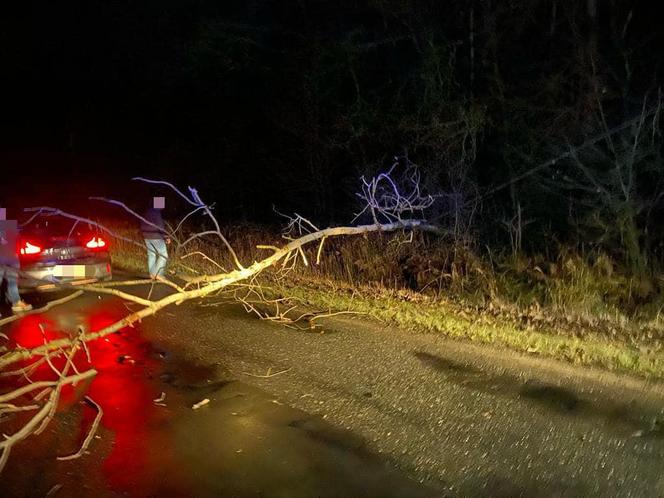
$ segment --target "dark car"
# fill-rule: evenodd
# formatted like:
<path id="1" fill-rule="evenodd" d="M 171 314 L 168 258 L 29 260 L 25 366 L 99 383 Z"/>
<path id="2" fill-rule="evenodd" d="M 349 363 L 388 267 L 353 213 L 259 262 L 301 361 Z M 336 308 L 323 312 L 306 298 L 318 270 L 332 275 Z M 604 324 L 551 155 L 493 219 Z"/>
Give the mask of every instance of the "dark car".
<path id="1" fill-rule="evenodd" d="M 99 229 L 93 225 L 66 219 L 44 217 L 35 219 L 21 228 L 19 236 L 19 256 L 21 272 L 18 285 L 23 289 L 32 288 L 46 290 L 55 287 L 54 283 L 63 282 L 79 284 L 111 279 L 112 273 L 108 242 Z"/>

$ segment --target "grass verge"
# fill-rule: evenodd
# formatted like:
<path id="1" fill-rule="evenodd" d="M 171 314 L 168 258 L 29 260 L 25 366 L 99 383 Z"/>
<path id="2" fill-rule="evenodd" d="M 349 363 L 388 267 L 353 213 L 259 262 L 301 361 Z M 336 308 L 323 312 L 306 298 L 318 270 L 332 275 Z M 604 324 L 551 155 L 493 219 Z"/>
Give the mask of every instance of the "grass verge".
<path id="1" fill-rule="evenodd" d="M 588 332 L 580 336 L 555 327 L 534 327 L 512 319 L 493 316 L 480 312 L 469 312 L 452 303 L 428 300 L 415 293 L 383 292 L 374 289 L 362 291 L 300 282 L 296 284 L 282 286 L 281 293 L 296 298 L 309 307 L 334 311 L 352 311 L 366 314 L 385 322 L 405 329 L 440 333 L 447 337 L 494 345 L 583 365 L 596 366 L 649 378 L 664 379 L 664 353 Z"/>

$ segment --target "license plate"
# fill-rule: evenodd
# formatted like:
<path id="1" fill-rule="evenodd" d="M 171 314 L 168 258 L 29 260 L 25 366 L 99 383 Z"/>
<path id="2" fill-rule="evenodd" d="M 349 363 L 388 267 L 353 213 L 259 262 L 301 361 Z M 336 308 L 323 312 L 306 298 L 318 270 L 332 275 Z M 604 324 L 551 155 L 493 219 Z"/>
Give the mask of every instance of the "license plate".
<path id="1" fill-rule="evenodd" d="M 57 277 L 72 278 L 81 278 L 86 276 L 86 265 L 56 265 L 53 270 L 53 276 Z"/>

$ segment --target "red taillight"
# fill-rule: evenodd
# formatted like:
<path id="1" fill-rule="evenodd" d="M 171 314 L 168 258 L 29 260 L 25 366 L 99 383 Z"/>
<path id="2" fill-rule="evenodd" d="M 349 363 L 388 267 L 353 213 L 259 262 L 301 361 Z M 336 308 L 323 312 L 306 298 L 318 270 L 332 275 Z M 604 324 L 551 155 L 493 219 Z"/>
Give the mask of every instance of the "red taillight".
<path id="1" fill-rule="evenodd" d="M 23 255 L 36 255 L 40 253 L 41 253 L 42 249 L 41 247 L 28 241 L 24 241 L 26 242 L 23 242 L 20 248 L 20 254 Z"/>
<path id="2" fill-rule="evenodd" d="M 93 236 L 91 239 L 86 242 L 85 246 L 90 249 L 102 249 L 106 247 L 106 243 L 104 239 L 98 236 Z"/>

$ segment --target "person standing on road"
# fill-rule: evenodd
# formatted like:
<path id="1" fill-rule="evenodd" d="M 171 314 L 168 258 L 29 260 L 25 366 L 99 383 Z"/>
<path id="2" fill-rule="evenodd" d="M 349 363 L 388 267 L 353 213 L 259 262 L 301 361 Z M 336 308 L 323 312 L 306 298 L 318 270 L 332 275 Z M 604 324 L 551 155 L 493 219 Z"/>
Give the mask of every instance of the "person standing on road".
<path id="1" fill-rule="evenodd" d="M 21 299 L 18 289 L 18 271 L 20 267 L 17 251 L 18 249 L 18 230 L 16 220 L 6 220 L 6 208 L 0 208 L 0 286 L 6 280 L 6 286 L 5 299 L 11 306 L 13 312 L 23 312 L 31 310 L 32 306 Z"/>
<path id="2" fill-rule="evenodd" d="M 152 207 L 146 210 L 143 216 L 146 220 L 141 220 L 141 230 L 144 237 L 147 250 L 148 270 L 151 278 L 164 277 L 165 270 L 168 259 L 167 244 L 167 238 L 162 215 L 162 211 L 165 207 L 165 197 L 153 197 Z"/>

